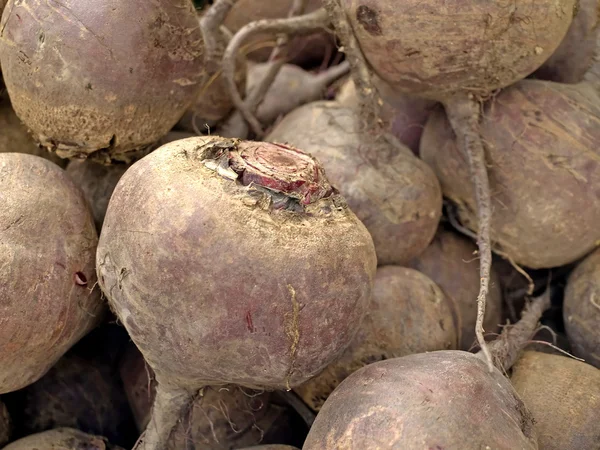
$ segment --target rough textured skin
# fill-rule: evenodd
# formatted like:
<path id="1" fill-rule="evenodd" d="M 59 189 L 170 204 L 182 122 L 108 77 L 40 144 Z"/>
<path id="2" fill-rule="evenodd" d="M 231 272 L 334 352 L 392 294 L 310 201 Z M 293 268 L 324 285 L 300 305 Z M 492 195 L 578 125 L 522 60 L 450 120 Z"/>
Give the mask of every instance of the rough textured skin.
<path id="1" fill-rule="evenodd" d="M 342 352 L 350 342 L 368 305 L 376 264 L 373 243 L 365 228 L 330 186 L 313 159 L 289 147 L 211 137 L 197 137 L 169 143 L 133 165 L 120 180 L 109 203 L 97 254 L 97 267 L 100 284 L 114 310 L 159 379 L 191 391 L 205 385 L 233 383 L 249 387 L 291 388 L 316 374 Z M 266 188 L 270 183 L 281 195 Z"/>
<path id="2" fill-rule="evenodd" d="M 309 407 L 319 411 L 326 399 L 339 384 L 352 373 L 365 366 L 381 360 L 423 352 L 457 348 L 458 334 L 456 325 L 454 308 L 437 285 L 426 276 L 416 270 L 395 266 L 384 266 L 377 269 L 371 304 L 355 338 L 343 354 L 318 375 L 295 389 Z"/>
<path id="3" fill-rule="evenodd" d="M 585 359 L 588 363 L 600 368 L 600 331 L 598 327 L 600 320 L 600 250 L 596 250 L 577 266 L 570 276 L 567 285 L 564 298 L 563 315 L 566 333 L 575 355 Z"/>
<path id="4" fill-rule="evenodd" d="M 39 146 L 33 139 L 19 119 L 12 108 L 7 93 L 0 95 L 0 153 L 11 152 L 32 154 L 49 160 L 64 168 L 67 163 L 67 161 Z"/>
<path id="5" fill-rule="evenodd" d="M 462 0 L 450 2 L 443 0 L 405 0 L 400 3 L 388 0 L 341 0 L 364 55 L 376 73 L 396 90 L 442 101 L 447 95 L 462 91 L 485 94 L 513 83 L 533 72 L 554 52 L 565 35 L 572 20 L 577 0 L 518 0 L 507 3 L 503 0 Z"/>
<path id="6" fill-rule="evenodd" d="M 40 157 L 15 153 L 0 153 L 0 288 L 0 394 L 19 389 L 37 380 L 76 342 L 101 320 L 104 308 L 99 289 L 95 288 L 96 280 L 94 260 L 97 242 L 97 236 L 92 217 L 82 193 L 58 166 Z"/>
<path id="7" fill-rule="evenodd" d="M 407 148 L 405 152 L 399 152 L 390 146 L 377 144 L 372 141 L 362 143 L 358 136 L 358 113 L 335 102 L 322 101 L 309 104 L 297 109 L 285 117 L 267 136 L 266 140 L 274 142 L 285 142 L 309 152 L 323 164 L 332 183 L 344 195 L 349 205 L 370 232 L 375 245 L 379 265 L 390 264 L 402 265 L 423 251 L 434 236 L 441 214 L 442 197 L 438 181 L 427 165 L 413 156 Z"/>
<path id="8" fill-rule="evenodd" d="M 420 256 L 410 261 L 409 266 L 421 272 L 431 278 L 451 301 L 457 310 L 457 315 L 460 349 L 468 351 L 472 348 L 475 342 L 475 326 L 477 306 L 475 301 L 479 291 L 479 262 L 476 258 L 477 246 L 470 240 L 453 232 L 440 227 L 431 243 Z M 499 278 L 493 269 L 488 297 L 484 325 L 485 333 L 495 333 L 502 322 L 502 290 Z"/>
<path id="9" fill-rule="evenodd" d="M 238 450 L 300 450 L 295 447 L 286 445 L 272 444 L 274 445 L 264 445 L 249 447 L 244 448 Z"/>
<path id="10" fill-rule="evenodd" d="M 103 165 L 89 160 L 71 160 L 66 169 L 67 173 L 83 192 L 91 208 L 98 233 L 100 233 L 101 228 L 111 195 L 119 180 L 130 165 L 124 164 Z M 187 138 L 193 136 L 192 134 L 183 132 L 169 132 L 167 135 L 160 139 L 157 145 L 162 145 L 175 140 Z"/>
<path id="11" fill-rule="evenodd" d="M 272 396 L 269 392 L 260 392 L 229 385 L 217 387 L 206 386 L 195 399 L 185 417 L 174 430 L 166 450 L 178 450 L 188 448 L 185 443 L 199 449 L 212 450 L 231 450 L 268 441 L 273 428 L 289 425 L 288 414 L 285 409 L 271 402 Z M 147 367 L 141 354 L 132 343 L 128 348 L 121 361 L 120 371 L 130 405 L 136 419 L 137 428 L 141 431 L 145 429 L 149 421 L 156 385 L 151 368 Z"/>
<path id="12" fill-rule="evenodd" d="M 586 84 L 570 85 L 534 80 L 523 80 L 500 93 L 485 106 L 480 129 L 485 145 L 493 208 L 491 227 L 491 240 L 517 263 L 532 268 L 546 268 L 560 266 L 575 261 L 593 249 L 600 237 L 600 209 L 589 207 L 600 202 L 600 150 L 597 144 L 600 140 L 600 100 L 592 87 Z M 458 214 L 463 224 L 473 230 L 477 228 L 475 201 L 471 186 L 467 161 L 457 146 L 454 134 L 442 111 L 438 111 L 430 116 L 421 141 L 421 156 L 433 169 L 441 183 L 444 195 L 458 205 Z"/>
<path id="13" fill-rule="evenodd" d="M 582 81 L 586 72 L 592 64 L 597 48 L 597 40 L 600 21 L 600 2 L 596 0 L 579 0 L 579 6 L 575 17 L 565 37 L 560 45 L 548 60 L 532 75 L 536 78 L 565 83 L 577 83 Z"/>
<path id="14" fill-rule="evenodd" d="M 529 351 L 524 353 L 512 369 L 511 382 L 534 418 L 540 448 L 547 450 L 576 450 L 585 449 L 596 450 L 600 448 L 600 425 L 597 419 L 600 415 L 600 371 L 592 366 L 567 357 Z"/>
<path id="15" fill-rule="evenodd" d="M 450 350 L 412 355 L 374 363 L 352 374 L 333 392 L 318 414 L 302 450 L 328 450 L 423 449 L 508 450 L 537 449 L 531 416 L 504 375 L 496 369 L 491 374 L 482 358 L 470 353 Z"/>
<path id="16" fill-rule="evenodd" d="M 250 22 L 263 19 L 286 18 L 294 0 L 238 0 L 227 16 L 224 24 L 233 34 Z M 304 64 L 312 62 L 320 62 L 326 55 L 328 46 L 334 51 L 332 35 L 324 31 L 293 38 L 290 43 L 290 62 L 297 64 Z M 267 60 L 276 42 L 276 37 L 268 34 L 263 35 L 259 34 L 247 41 L 245 51 L 250 59 L 263 62 Z M 322 6 L 322 0 L 308 0 L 305 13 L 312 12 Z"/>
<path id="17" fill-rule="evenodd" d="M 0 56 L 5 82 L 17 114 L 42 144 L 63 157 L 91 157 L 107 163 L 111 160 L 128 161 L 139 151 L 156 141 L 171 129 L 196 96 L 204 80 L 203 67 L 203 44 L 196 13 L 190 0 L 94 0 L 85 2 L 70 0 L 59 2 L 9 0 L 1 23 Z"/>
<path id="18" fill-rule="evenodd" d="M 111 445 L 106 439 L 100 436 L 95 436 L 70 428 L 59 428 L 57 429 L 43 432 L 23 438 L 8 445 L 2 450 L 102 450 L 124 450 L 120 447 Z"/>
<path id="19" fill-rule="evenodd" d="M 375 78 L 374 82 L 384 102 L 380 112 L 383 119 L 390 121 L 390 132 L 402 143 L 411 149 L 416 156 L 419 152 L 419 145 L 424 126 L 430 113 L 434 108 L 437 102 L 405 94 L 400 94 L 395 92 L 380 79 Z M 347 107 L 358 109 L 359 101 L 354 83 L 350 78 L 340 89 L 336 96 L 336 101 Z"/>
<path id="20" fill-rule="evenodd" d="M 0 446 L 4 445 L 9 441 L 11 428 L 10 416 L 9 415 L 5 405 L 0 401 Z"/>

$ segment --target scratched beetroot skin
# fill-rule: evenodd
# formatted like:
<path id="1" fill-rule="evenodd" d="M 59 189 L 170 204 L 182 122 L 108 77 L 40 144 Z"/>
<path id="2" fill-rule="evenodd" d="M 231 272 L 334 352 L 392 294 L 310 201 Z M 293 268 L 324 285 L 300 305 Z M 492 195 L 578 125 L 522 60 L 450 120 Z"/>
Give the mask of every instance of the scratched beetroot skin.
<path id="1" fill-rule="evenodd" d="M 160 380 L 191 390 L 207 384 L 233 383 L 250 387 L 289 388 L 309 379 L 341 353 L 351 340 L 367 308 L 377 261 L 371 236 L 331 185 L 316 160 L 304 153 L 288 146 L 211 137 L 196 137 L 169 143 L 133 165 L 124 175 L 115 189 L 107 212 L 97 254 L 98 281 L 117 315 Z"/>

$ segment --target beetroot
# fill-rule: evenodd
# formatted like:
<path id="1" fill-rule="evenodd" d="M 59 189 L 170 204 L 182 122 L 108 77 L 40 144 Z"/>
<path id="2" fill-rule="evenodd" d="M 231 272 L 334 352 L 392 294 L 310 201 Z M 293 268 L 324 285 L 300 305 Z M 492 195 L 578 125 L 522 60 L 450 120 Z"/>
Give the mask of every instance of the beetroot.
<path id="1" fill-rule="evenodd" d="M 568 450 L 591 449 L 599 446 L 600 428 L 597 418 L 600 413 L 600 371 L 592 366 L 564 356 L 528 351 L 523 355 L 512 369 L 511 382 L 517 392 L 533 415 L 540 449 L 555 450 Z"/>
<path id="2" fill-rule="evenodd" d="M 477 202 L 478 240 L 480 263 L 480 288 L 477 300 L 476 336 L 492 371 L 492 359 L 485 342 L 483 325 L 492 261 L 490 226 L 492 216 L 491 197 L 483 143 L 479 132 L 480 102 L 491 95 L 493 91 L 507 86 L 525 77 L 541 65 L 559 45 L 571 23 L 578 0 L 543 0 L 536 2 L 518 1 L 508 4 L 498 0 L 457 1 L 449 4 L 444 0 L 407 0 L 400 6 L 388 0 L 327 0 L 326 4 L 340 38 L 355 68 L 355 78 L 363 100 L 365 117 L 371 126 L 378 124 L 374 117 L 379 112 L 381 100 L 371 81 L 370 69 L 397 91 L 443 102 L 462 151 L 468 160 L 473 191 Z"/>
<path id="3" fill-rule="evenodd" d="M 203 42 L 196 14 L 189 0 L 128 1 L 98 0 L 84 2 L 69 0 L 59 4 L 37 0 L 24 3 L 17 0 L 9 0 L 1 23 L 0 56 L 4 79 L 16 112 L 40 143 L 62 157 L 88 157 L 105 162 L 112 160 L 127 161 L 168 132 L 184 112 L 200 89 L 203 78 Z"/>
<path id="4" fill-rule="evenodd" d="M 491 188 L 494 193 L 492 206 L 499 213 L 492 216 L 491 236 L 498 249 L 518 263 L 531 268 L 544 268 L 560 266 L 574 261 L 592 250 L 600 239 L 600 210 L 589 206 L 598 202 L 600 183 L 599 151 L 597 144 L 600 140 L 600 99 L 592 86 L 586 84 L 570 85 L 534 80 L 523 80 L 502 92 L 486 105 L 480 129 L 485 142 Z M 421 156 L 433 169 L 441 183 L 444 194 L 458 206 L 458 215 L 464 225 L 471 229 L 477 229 L 476 202 L 468 183 L 469 169 L 465 156 L 457 146 L 456 138 L 448 121 L 440 110 L 430 116 L 421 141 Z"/>
<path id="5" fill-rule="evenodd" d="M 94 257 L 96 250 L 97 236 L 91 214 L 81 192 L 58 166 L 40 157 L 15 153 L 0 153 L 0 268 L 0 321 L 0 394 L 24 387 L 40 378 L 67 350 L 101 320 L 104 309 L 99 290 L 95 286 Z"/>
<path id="6" fill-rule="evenodd" d="M 284 118 L 265 139 L 272 141 L 289 143 L 310 152 L 322 162 L 331 181 L 345 197 L 352 209 L 365 225 L 373 237 L 379 264 L 404 264 L 424 250 L 432 239 L 440 219 L 442 202 L 440 188 L 437 180 L 426 164 L 414 157 L 406 147 L 401 151 L 380 141 L 363 142 L 356 137 L 360 126 L 357 113 L 334 102 L 316 102 L 297 109 Z"/>
<path id="7" fill-rule="evenodd" d="M 322 169 L 313 158 L 289 146 L 212 137 L 197 137 L 169 143 L 133 165 L 119 181 L 108 207 L 97 254 L 97 267 L 100 284 L 112 307 L 157 376 L 158 388 L 152 416 L 143 441 L 146 449 L 163 449 L 168 436 L 196 390 L 206 385 L 233 383 L 248 387 L 290 389 L 318 373 L 348 346 L 367 307 L 376 265 L 375 248 L 367 231 L 326 179 Z"/>
<path id="8" fill-rule="evenodd" d="M 400 94 L 393 91 L 380 80 L 375 79 L 377 87 L 380 91 L 385 102 L 382 108 L 382 114 L 384 118 L 390 122 L 390 132 L 394 136 L 403 144 L 412 150 L 414 154 L 418 155 L 419 151 L 419 145 L 424 126 L 430 113 L 437 102 L 405 94 Z M 360 105 L 360 101 L 357 94 L 355 84 L 350 78 L 340 89 L 336 97 L 336 101 L 347 107 L 358 109 Z"/>
<path id="9" fill-rule="evenodd" d="M 291 431 L 290 415 L 287 410 L 273 402 L 274 395 L 268 392 L 246 389 L 231 385 L 225 386 L 207 386 L 196 396 L 182 420 L 173 431 L 167 445 L 168 450 L 186 449 L 189 445 L 206 450 L 227 450 L 269 442 L 276 442 L 282 435 L 288 438 Z M 131 344 L 122 358 L 120 370 L 128 399 L 135 416 L 138 429 L 142 432 L 148 424 L 156 387 L 152 371 L 146 364 L 140 352 Z"/>
<path id="10" fill-rule="evenodd" d="M 460 348 L 464 350 L 469 350 L 473 347 L 475 340 L 475 332 L 476 305 L 473 299 L 477 297 L 479 286 L 479 270 L 476 256 L 477 246 L 471 241 L 453 232 L 440 227 L 431 243 L 420 256 L 410 261 L 408 265 L 428 276 L 438 285 L 455 308 L 458 325 Z M 484 329 L 490 333 L 496 332 L 502 320 L 502 293 L 499 276 L 492 270 L 490 287 L 484 323 Z"/>
<path id="11" fill-rule="evenodd" d="M 9 441 L 11 429 L 11 424 L 10 417 L 5 405 L 0 401 L 0 446 L 4 445 Z"/>
<path id="12" fill-rule="evenodd" d="M 336 386 L 352 373 L 364 366 L 380 360 L 429 351 L 457 348 L 458 332 L 454 307 L 436 284 L 426 276 L 415 270 L 396 266 L 384 266 L 377 269 L 371 305 L 353 341 L 343 354 L 318 375 L 295 389 L 309 407 L 318 411 Z"/>
<path id="13" fill-rule="evenodd" d="M 302 450 L 356 449 L 364 450 L 388 448 L 416 448 L 437 449 L 454 448 L 510 450 L 515 449 L 537 449 L 534 421 L 530 413 L 503 373 L 515 362 L 521 349 L 534 332 L 542 312 L 550 306 L 550 295 L 544 295 L 531 303 L 519 323 L 505 329 L 500 339 L 489 345 L 496 366 L 490 372 L 483 355 L 454 350 L 448 350 L 417 354 L 382 361 L 366 366 L 346 378 L 330 396 L 317 416 Z"/>
<path id="14" fill-rule="evenodd" d="M 124 450 L 120 447 L 111 445 L 106 438 L 99 436 L 94 436 L 72 428 L 60 428 L 31 435 L 16 441 L 3 448 L 3 450 L 76 450 Z"/>
<path id="15" fill-rule="evenodd" d="M 565 37 L 558 48 L 542 66 L 532 75 L 540 79 L 566 83 L 577 83 L 583 80 L 586 72 L 591 65 L 597 50 L 597 40 L 600 21 L 600 4 L 598 0 L 579 0 L 577 13 Z"/>
<path id="16" fill-rule="evenodd" d="M 596 250 L 584 259 L 570 275 L 565 292 L 563 314 L 566 333 L 575 355 L 584 358 L 588 363 L 600 368 L 600 331 L 598 327 L 600 320 L 600 250 Z"/>

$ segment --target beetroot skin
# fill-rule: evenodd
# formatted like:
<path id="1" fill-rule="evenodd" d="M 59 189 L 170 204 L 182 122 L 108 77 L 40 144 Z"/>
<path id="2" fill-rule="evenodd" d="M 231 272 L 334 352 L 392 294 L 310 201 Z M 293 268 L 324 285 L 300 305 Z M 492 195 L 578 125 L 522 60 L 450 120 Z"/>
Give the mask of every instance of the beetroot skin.
<path id="1" fill-rule="evenodd" d="M 290 147 L 200 136 L 167 144 L 133 165 L 120 180 L 109 204 L 97 256 L 100 284 L 112 306 L 161 382 L 161 376 L 191 390 L 204 385 L 228 382 L 254 387 L 290 388 L 315 375 L 348 345 L 367 306 L 375 270 L 375 256 L 372 241 L 367 231 L 325 179 L 323 171 L 312 158 Z"/>

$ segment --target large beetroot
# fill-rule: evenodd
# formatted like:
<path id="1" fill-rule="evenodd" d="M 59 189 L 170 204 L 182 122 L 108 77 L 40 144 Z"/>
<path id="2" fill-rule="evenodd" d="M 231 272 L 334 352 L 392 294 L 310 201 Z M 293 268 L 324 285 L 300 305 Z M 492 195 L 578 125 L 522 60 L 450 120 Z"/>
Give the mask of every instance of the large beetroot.
<path id="1" fill-rule="evenodd" d="M 90 157 L 106 162 L 112 160 L 130 160 L 136 151 L 141 151 L 170 130 L 198 93 L 203 81 L 203 40 L 196 13 L 190 0 L 125 1 L 109 0 L 48 2 L 40 0 L 29 1 L 9 0 L 2 18 L 0 40 L 0 58 L 5 82 L 16 112 L 40 143 L 62 157 Z"/>
<path id="2" fill-rule="evenodd" d="M 99 436 L 94 436 L 72 428 L 58 428 L 56 429 L 34 434 L 18 440 L 3 448 L 6 450 L 32 450 L 36 449 L 61 450 L 124 450 L 120 447 L 111 445 L 106 438 Z"/>
<path id="3" fill-rule="evenodd" d="M 96 281 L 94 258 L 96 250 L 97 236 L 92 217 L 82 193 L 58 166 L 40 157 L 15 153 L 0 153 L 0 268 L 0 394 L 21 388 L 39 379 L 67 350 L 100 321 L 104 307 Z"/>
<path id="4" fill-rule="evenodd" d="M 308 151 L 322 162 L 332 183 L 344 196 L 352 209 L 366 226 L 373 238 L 379 264 L 404 264 L 421 253 L 428 245 L 435 234 L 441 214 L 442 200 L 439 183 L 427 165 L 412 155 L 408 148 L 402 146 L 402 151 L 380 141 L 362 141 L 357 138 L 360 128 L 360 120 L 357 111 L 342 106 L 335 102 L 313 102 L 297 109 L 285 117 L 265 139 L 275 142 L 285 142 Z"/>
<path id="5" fill-rule="evenodd" d="M 133 165 L 122 177 L 109 203 L 97 255 L 97 267 L 100 285 L 120 319 L 154 371 L 159 385 L 152 416 L 143 441 L 146 449 L 163 449 L 170 433 L 195 391 L 205 385 L 232 383 L 250 387 L 290 389 L 316 374 L 347 347 L 367 307 L 376 264 L 373 243 L 367 231 L 326 179 L 322 169 L 314 159 L 292 147 L 214 137 L 186 139 L 167 144 Z"/>
<path id="6" fill-rule="evenodd" d="M 524 80 L 506 89 L 486 104 L 480 129 L 485 142 L 494 210 L 499 212 L 493 215 L 491 225 L 491 236 L 497 247 L 516 262 L 531 268 L 546 268 L 564 265 L 582 257 L 596 246 L 600 236 L 600 209 L 590 206 L 598 203 L 600 196 L 600 172 L 598 143 L 600 139 L 600 99 L 592 86 L 585 83 L 570 85 L 534 80 Z M 469 169 L 467 158 L 460 150 L 455 133 L 441 110 L 430 116 L 421 141 L 421 156 L 433 169 L 441 183 L 444 194 L 458 206 L 458 214 L 463 224 L 474 231 L 478 229 L 475 198 L 468 185 Z"/>

